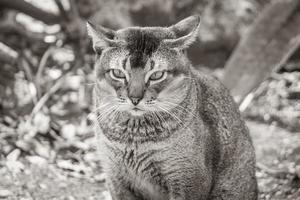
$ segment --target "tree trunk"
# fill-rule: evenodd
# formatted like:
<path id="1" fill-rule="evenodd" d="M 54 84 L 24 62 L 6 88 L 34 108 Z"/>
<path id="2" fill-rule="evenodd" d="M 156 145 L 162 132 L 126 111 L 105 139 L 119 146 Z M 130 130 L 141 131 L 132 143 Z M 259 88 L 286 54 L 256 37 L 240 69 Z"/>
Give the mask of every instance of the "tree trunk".
<path id="1" fill-rule="evenodd" d="M 226 65 L 223 80 L 224 84 L 230 89 L 232 94 L 239 103 L 255 88 L 264 80 L 265 80 L 276 67 L 276 66 L 284 64 L 291 55 L 298 47 L 299 42 L 295 43 L 295 39 L 300 32 L 300 0 L 280 0 L 273 3 L 266 7 L 253 24 L 246 36 L 242 38 L 238 46 L 229 60 Z"/>

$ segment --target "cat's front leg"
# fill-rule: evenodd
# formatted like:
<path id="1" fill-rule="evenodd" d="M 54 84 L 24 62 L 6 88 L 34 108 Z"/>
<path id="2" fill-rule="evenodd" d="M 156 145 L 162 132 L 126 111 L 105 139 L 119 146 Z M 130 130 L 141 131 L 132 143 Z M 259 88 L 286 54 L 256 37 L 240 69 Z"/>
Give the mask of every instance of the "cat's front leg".
<path id="1" fill-rule="evenodd" d="M 112 198 L 112 200 L 140 200 L 129 188 L 129 186 L 127 185 L 122 181 L 118 179 L 114 178 L 107 180 L 107 187 L 109 190 L 110 194 Z"/>
<path id="2" fill-rule="evenodd" d="M 189 172 L 181 173 L 185 171 L 183 169 L 181 172 L 177 173 L 171 177 L 177 177 L 174 179 L 169 180 L 169 194 L 170 200 L 207 200 L 209 193 L 211 185 L 211 181 L 205 174 Z M 196 169 L 194 172 L 197 171 Z"/>
<path id="3" fill-rule="evenodd" d="M 207 200 L 207 195 L 203 194 L 202 196 L 201 191 L 196 191 L 183 189 L 181 190 L 173 191 L 173 192 L 171 191 L 169 200 Z"/>

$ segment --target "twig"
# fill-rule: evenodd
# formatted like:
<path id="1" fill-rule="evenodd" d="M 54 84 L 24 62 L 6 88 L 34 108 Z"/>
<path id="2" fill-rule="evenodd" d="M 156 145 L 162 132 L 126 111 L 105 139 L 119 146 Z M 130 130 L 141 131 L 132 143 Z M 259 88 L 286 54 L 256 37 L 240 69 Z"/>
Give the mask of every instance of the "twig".
<path id="1" fill-rule="evenodd" d="M 25 60 L 22 56 L 21 58 L 21 62 L 20 66 L 22 66 L 28 81 L 33 82 L 34 82 L 33 75 L 32 71 L 29 65 L 26 60 L 26 58 Z"/>
<path id="2" fill-rule="evenodd" d="M 34 56 L 30 54 L 30 51 L 25 49 L 22 53 L 22 57 L 23 57 L 30 67 L 32 69 L 36 69 L 38 64 L 34 57 L 32 57 Z"/>
<path id="3" fill-rule="evenodd" d="M 267 80 L 271 79 L 270 78 L 270 77 L 268 78 L 263 82 L 262 83 L 259 87 L 251 91 L 243 100 L 240 104 L 239 107 L 240 112 L 244 112 L 246 110 L 253 100 L 260 96 L 264 91 L 266 87 L 268 87 L 267 83 L 268 84 Z"/>
<path id="4" fill-rule="evenodd" d="M 14 50 L 8 46 L 1 42 L 0 43 L 0 59 L 7 62 L 12 63 L 14 63 L 18 56 L 18 53 Z"/>
<path id="5" fill-rule="evenodd" d="M 50 90 L 41 97 L 35 106 L 32 111 L 29 120 L 30 118 L 30 122 L 31 121 L 35 114 L 39 112 L 42 107 L 44 106 L 51 96 L 52 95 L 58 91 L 64 83 L 66 75 L 61 77 L 57 80 L 57 81 L 50 89 Z"/>
<path id="6" fill-rule="evenodd" d="M 64 20 L 69 21 L 70 19 L 70 15 L 69 17 L 68 11 L 67 13 L 63 5 L 60 0 L 55 0 L 55 2 L 60 12 L 60 14 Z"/>
<path id="7" fill-rule="evenodd" d="M 32 83 L 35 83 L 34 80 L 32 71 L 29 65 L 26 60 L 25 58 L 24 60 L 23 56 L 20 60 L 21 64 L 19 65 L 22 66 L 28 81 Z M 32 94 L 32 99 L 34 104 L 38 103 L 37 102 L 37 98 L 35 94 Z M 36 88 L 36 84 L 34 84 L 35 86 Z"/>
<path id="8" fill-rule="evenodd" d="M 43 72 L 46 65 L 47 61 L 49 57 L 52 53 L 54 49 L 54 47 L 49 47 L 45 52 L 43 55 L 39 64 L 38 70 L 35 77 L 35 81 L 37 89 L 38 98 L 42 97 L 41 96 L 41 89 L 40 84 L 41 86 L 41 80 L 42 72 Z"/>
<path id="9" fill-rule="evenodd" d="M 300 34 L 290 40 L 289 44 L 290 46 L 288 50 L 284 56 L 280 61 L 275 67 L 275 71 L 278 71 L 291 57 L 299 48 L 300 44 Z"/>
<path id="10" fill-rule="evenodd" d="M 261 163 L 258 163 L 257 161 L 256 166 L 257 168 L 266 173 L 270 175 L 274 176 L 278 178 L 279 177 L 286 177 L 288 175 L 294 175 L 294 174 L 288 171 L 282 170 L 280 170 L 272 169 Z"/>

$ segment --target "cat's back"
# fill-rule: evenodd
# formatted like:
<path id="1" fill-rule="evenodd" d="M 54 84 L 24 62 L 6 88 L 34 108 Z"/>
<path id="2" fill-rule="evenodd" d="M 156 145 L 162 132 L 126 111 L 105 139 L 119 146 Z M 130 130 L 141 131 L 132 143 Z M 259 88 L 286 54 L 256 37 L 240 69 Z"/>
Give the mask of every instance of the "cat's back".
<path id="1" fill-rule="evenodd" d="M 255 153 L 251 138 L 248 130 L 236 104 L 229 91 L 219 80 L 214 77 L 195 70 L 193 70 L 193 75 L 197 82 L 199 104 L 199 114 L 210 133 L 214 141 L 213 153 L 213 164 L 215 167 L 215 184 L 211 196 L 221 196 L 225 199 L 236 199 L 234 198 L 242 195 L 238 191 L 250 191 L 241 199 L 256 199 L 257 195 L 257 185 L 255 175 Z M 228 196 L 222 192 L 226 188 L 231 188 L 230 196 Z M 240 179 L 241 176 L 245 177 L 244 179 Z"/>
<path id="2" fill-rule="evenodd" d="M 234 134 L 235 132 L 239 132 L 239 134 L 246 135 L 246 137 L 249 137 L 248 131 L 243 120 L 237 105 L 234 100 L 229 91 L 217 78 L 204 72 L 194 69 L 193 68 L 192 72 L 195 79 L 197 83 L 198 96 L 199 110 L 201 118 L 212 127 L 211 130 L 218 130 L 222 132 L 227 135 Z M 227 134 L 224 132 L 228 132 Z"/>

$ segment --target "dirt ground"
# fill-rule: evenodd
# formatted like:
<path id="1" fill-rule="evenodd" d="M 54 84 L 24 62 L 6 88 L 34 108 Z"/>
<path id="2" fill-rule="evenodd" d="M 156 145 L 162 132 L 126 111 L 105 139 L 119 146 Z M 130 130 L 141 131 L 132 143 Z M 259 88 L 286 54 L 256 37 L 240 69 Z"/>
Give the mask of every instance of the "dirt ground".
<path id="1" fill-rule="evenodd" d="M 295 167 L 300 161 L 300 133 L 290 132 L 284 129 L 255 122 L 248 121 L 247 123 L 251 133 L 256 151 L 257 161 L 257 175 L 260 192 L 260 200 L 300 200 L 300 189 L 299 170 Z"/>
<path id="2" fill-rule="evenodd" d="M 265 200 L 300 200 L 300 170 L 295 167 L 300 161 L 300 133 L 293 133 L 281 128 L 251 121 L 248 121 L 247 123 L 251 133 L 256 150 L 257 158 L 257 174 L 260 193 L 260 199 Z M 89 178 L 78 176 L 76 177 L 65 170 L 59 169 L 56 165 L 46 164 L 32 165 L 34 164 L 24 164 L 19 172 L 13 172 L 7 168 L 7 164 L 3 160 L 0 164 L 0 199 L 17 200 L 46 200 L 50 199 L 61 200 L 110 200 L 107 190 L 105 192 L 104 183 L 104 176 Z"/>

